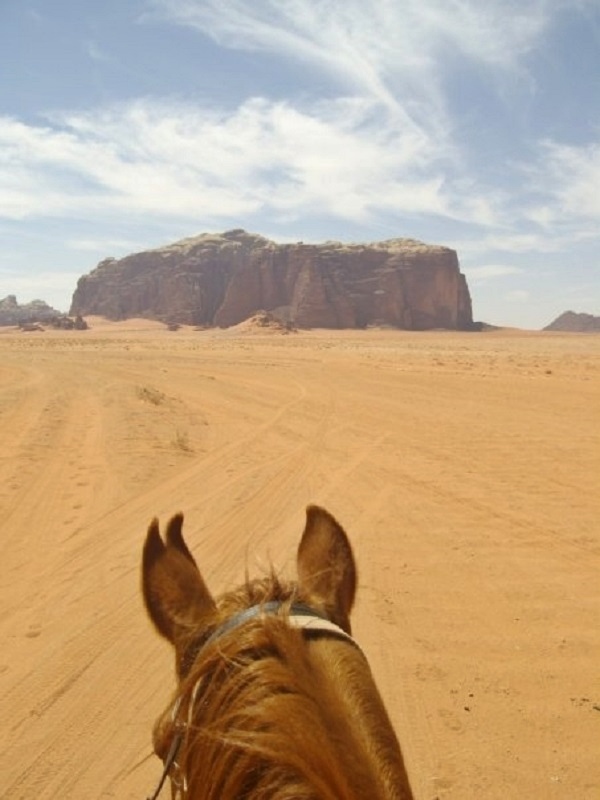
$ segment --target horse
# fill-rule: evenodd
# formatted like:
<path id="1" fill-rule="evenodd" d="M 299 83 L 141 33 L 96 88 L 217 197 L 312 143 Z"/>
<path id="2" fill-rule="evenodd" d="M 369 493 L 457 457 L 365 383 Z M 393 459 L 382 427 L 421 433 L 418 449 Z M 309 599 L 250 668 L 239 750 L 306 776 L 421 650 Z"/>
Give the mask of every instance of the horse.
<path id="1" fill-rule="evenodd" d="M 149 525 L 142 560 L 142 593 L 148 614 L 157 631 L 174 646 L 177 687 L 171 702 L 153 726 L 153 750 L 164 762 L 163 776 L 151 800 L 157 799 L 168 776 L 173 799 L 192 800 L 341 800 L 414 800 L 400 746 L 365 656 L 352 636 L 350 620 L 357 584 L 357 570 L 349 539 L 338 521 L 322 507 L 311 505 L 306 510 L 306 522 L 297 551 L 297 581 L 283 581 L 272 568 L 264 577 L 250 579 L 247 573 L 245 584 L 214 599 L 183 537 L 183 514 L 177 514 L 169 521 L 163 541 L 157 518 Z"/>

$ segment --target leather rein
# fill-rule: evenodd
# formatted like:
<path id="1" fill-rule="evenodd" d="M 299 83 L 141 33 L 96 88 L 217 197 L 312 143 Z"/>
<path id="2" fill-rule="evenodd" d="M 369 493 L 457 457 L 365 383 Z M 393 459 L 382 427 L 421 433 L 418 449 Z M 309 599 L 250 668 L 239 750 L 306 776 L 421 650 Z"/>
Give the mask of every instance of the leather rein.
<path id="1" fill-rule="evenodd" d="M 277 615 L 285 606 L 287 615 L 282 616 L 291 628 L 299 629 L 309 634 L 322 634 L 347 640 L 360 650 L 359 646 L 352 636 L 315 609 L 301 603 L 293 603 L 288 607 L 287 603 L 280 601 L 270 601 L 265 603 L 253 606 L 233 616 L 217 628 L 200 647 L 201 650 L 224 635 L 253 619 L 270 615 Z M 184 723 L 177 724 L 177 717 L 183 697 L 179 696 L 174 704 L 171 715 L 176 728 L 168 753 L 164 761 L 163 771 L 155 791 L 146 800 L 157 800 L 171 770 L 177 763 L 177 756 L 188 725 Z M 194 686 L 188 712 L 188 724 L 191 720 L 196 695 L 200 681 Z M 184 792 L 187 788 L 184 775 L 183 780 L 177 782 L 171 777 L 177 791 Z M 193 657 L 198 656 L 198 650 Z"/>

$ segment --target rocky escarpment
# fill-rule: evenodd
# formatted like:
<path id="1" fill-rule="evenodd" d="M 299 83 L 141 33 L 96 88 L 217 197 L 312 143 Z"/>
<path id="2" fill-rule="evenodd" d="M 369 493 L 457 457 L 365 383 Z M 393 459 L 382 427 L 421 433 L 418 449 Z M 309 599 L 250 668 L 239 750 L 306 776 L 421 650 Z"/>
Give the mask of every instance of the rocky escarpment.
<path id="1" fill-rule="evenodd" d="M 543 330 L 548 331 L 577 332 L 600 332 L 600 316 L 596 316 L 588 313 L 579 313 L 571 311 L 566 311 L 554 320 L 550 325 L 546 326 Z"/>
<path id="2" fill-rule="evenodd" d="M 132 255 L 119 260 L 107 259 L 79 280 L 72 302 L 70 314 L 100 315 L 116 320 L 139 316 L 195 325 L 230 327 L 263 309 L 286 323 L 305 328 L 363 328 L 374 324 L 407 329 L 469 329 L 472 324 L 471 300 L 465 278 L 460 271 L 456 253 L 448 248 L 428 245 L 405 238 L 367 244 L 345 244 L 333 241 L 322 244 L 278 244 L 259 236 L 236 230 L 220 234 L 203 234 L 165 247 Z"/>

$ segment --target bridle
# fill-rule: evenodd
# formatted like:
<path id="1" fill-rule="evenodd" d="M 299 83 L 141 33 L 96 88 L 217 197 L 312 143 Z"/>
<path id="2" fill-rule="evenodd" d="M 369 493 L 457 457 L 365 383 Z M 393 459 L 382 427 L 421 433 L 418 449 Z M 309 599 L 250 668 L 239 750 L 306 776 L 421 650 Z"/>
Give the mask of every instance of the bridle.
<path id="1" fill-rule="evenodd" d="M 194 661 L 200 651 L 224 635 L 252 620 L 263 617 L 277 615 L 283 610 L 285 614 L 280 617 L 285 620 L 291 628 L 299 629 L 309 636 L 322 635 L 346 640 L 360 650 L 359 646 L 352 636 L 320 612 L 302 603 L 288 603 L 280 601 L 271 601 L 248 608 L 229 618 L 210 635 L 193 654 Z M 146 800 L 157 800 L 168 776 L 171 778 L 173 789 L 183 797 L 187 787 L 186 780 L 177 763 L 178 752 L 193 714 L 195 699 L 200 685 L 204 678 L 200 678 L 193 688 L 189 704 L 186 723 L 178 719 L 183 696 L 179 696 L 173 705 L 171 716 L 175 730 L 168 752 L 164 760 L 163 771 L 156 789 Z M 176 768 L 177 776 L 171 775 L 172 768 Z"/>
<path id="2" fill-rule="evenodd" d="M 178 765 L 176 761 L 179 749 L 185 733 L 184 726 L 178 726 L 172 739 L 170 747 L 164 762 L 163 771 L 156 789 L 152 795 L 147 798 L 147 800 L 157 800 L 167 778 L 170 774 L 172 767 Z M 173 708 L 174 716 L 178 712 L 181 700 L 181 697 L 179 697 Z M 178 780 L 177 790 L 186 788 Z M 173 777 L 170 778 L 173 782 Z"/>

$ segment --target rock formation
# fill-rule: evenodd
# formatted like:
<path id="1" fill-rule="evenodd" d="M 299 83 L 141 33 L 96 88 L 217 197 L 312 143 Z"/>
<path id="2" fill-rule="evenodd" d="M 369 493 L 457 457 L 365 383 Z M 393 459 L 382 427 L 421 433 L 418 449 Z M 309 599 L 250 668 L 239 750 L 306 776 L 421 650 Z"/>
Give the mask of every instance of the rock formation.
<path id="1" fill-rule="evenodd" d="M 585 313 L 578 313 L 571 311 L 567 311 L 558 316 L 551 324 L 547 326 L 542 330 L 549 331 L 576 332 L 600 332 L 600 317 Z"/>
<path id="2" fill-rule="evenodd" d="M 10 295 L 0 300 L 0 325 L 4 326 L 25 325 L 46 322 L 60 315 L 60 313 L 41 300 L 34 300 L 28 303 L 23 304 L 19 304 L 15 295 Z"/>
<path id="3" fill-rule="evenodd" d="M 345 244 L 333 241 L 322 244 L 279 244 L 239 229 L 220 234 L 204 234 L 161 248 L 101 262 L 91 273 L 80 278 L 72 302 L 70 314 L 100 315 L 116 320 L 137 316 L 200 326 L 232 327 L 263 309 L 282 321 L 298 327 L 357 328 L 380 325 L 408 329 L 470 329 L 472 322 L 471 302 L 466 280 L 461 274 L 456 253 L 446 247 L 426 245 L 406 238 L 368 244 Z"/>
<path id="4" fill-rule="evenodd" d="M 73 319 L 53 308 L 41 300 L 34 300 L 29 303 L 19 305 L 15 295 L 9 295 L 5 298 L 0 300 L 0 326 L 17 326 L 26 331 L 36 331 L 43 330 L 42 325 L 65 330 L 86 330 L 88 326 L 85 320 L 78 315 Z"/>
<path id="5" fill-rule="evenodd" d="M 261 310 L 244 321 L 233 327 L 241 332 L 247 333 L 258 332 L 268 332 L 280 334 L 288 334 L 297 332 L 297 328 L 290 322 L 283 322 L 271 313 Z"/>

